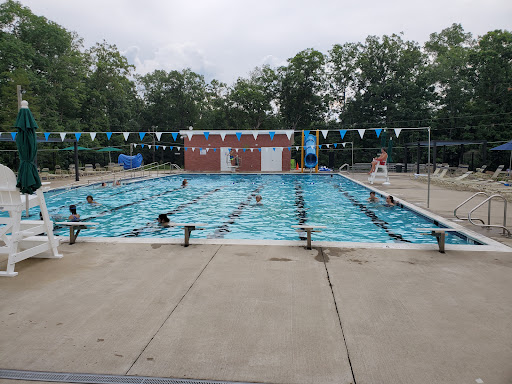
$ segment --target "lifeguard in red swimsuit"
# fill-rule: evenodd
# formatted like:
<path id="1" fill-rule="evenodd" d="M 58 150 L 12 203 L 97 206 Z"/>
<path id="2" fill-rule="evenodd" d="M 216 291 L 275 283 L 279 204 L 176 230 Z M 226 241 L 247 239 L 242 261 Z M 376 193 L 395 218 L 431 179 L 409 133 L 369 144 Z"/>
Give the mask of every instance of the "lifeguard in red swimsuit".
<path id="1" fill-rule="evenodd" d="M 378 164 L 380 163 L 380 165 L 385 165 L 388 157 L 388 155 L 385 149 L 383 148 L 381 148 L 381 155 L 378 157 L 373 159 L 371 164 L 372 164 L 371 170 L 370 170 L 369 174 L 373 173 L 374 172 L 377 165 Z"/>

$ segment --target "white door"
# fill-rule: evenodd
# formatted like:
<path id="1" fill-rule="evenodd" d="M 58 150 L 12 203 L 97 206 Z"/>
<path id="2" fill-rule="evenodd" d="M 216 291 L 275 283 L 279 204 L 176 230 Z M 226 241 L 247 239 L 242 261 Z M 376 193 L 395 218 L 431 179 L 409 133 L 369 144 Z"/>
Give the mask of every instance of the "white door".
<path id="1" fill-rule="evenodd" d="M 275 152 L 272 147 L 267 147 L 269 148 L 264 147 L 261 151 L 261 171 L 266 172 L 282 172 L 282 148 L 276 148 Z"/>
<path id="2" fill-rule="evenodd" d="M 231 171 L 231 163 L 230 159 L 229 148 L 227 147 L 221 147 L 220 150 L 220 156 L 221 172 L 224 172 Z"/>

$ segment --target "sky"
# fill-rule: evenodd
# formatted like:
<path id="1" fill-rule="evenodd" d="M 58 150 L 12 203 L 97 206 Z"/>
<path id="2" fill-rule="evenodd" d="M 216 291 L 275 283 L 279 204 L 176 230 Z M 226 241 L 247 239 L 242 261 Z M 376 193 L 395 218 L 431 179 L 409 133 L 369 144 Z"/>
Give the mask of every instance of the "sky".
<path id="1" fill-rule="evenodd" d="M 403 32 L 403 39 L 424 43 L 432 32 L 439 32 L 455 23 L 459 23 L 476 37 L 494 29 L 512 30 L 512 0 L 506 0 L 368 0 L 364 1 L 330 0 L 305 1 L 301 0 L 180 0 L 20 0 L 35 13 L 45 17 L 78 34 L 83 39 L 86 48 L 104 40 L 118 48 L 136 68 L 137 73 L 144 74 L 160 69 L 168 71 L 188 68 L 205 76 L 206 81 L 216 79 L 231 84 L 239 77 L 247 77 L 256 66 L 268 64 L 274 67 L 286 64 L 286 60 L 304 49 L 313 48 L 325 53 L 335 44 L 362 42 L 370 35 L 380 36 Z"/>

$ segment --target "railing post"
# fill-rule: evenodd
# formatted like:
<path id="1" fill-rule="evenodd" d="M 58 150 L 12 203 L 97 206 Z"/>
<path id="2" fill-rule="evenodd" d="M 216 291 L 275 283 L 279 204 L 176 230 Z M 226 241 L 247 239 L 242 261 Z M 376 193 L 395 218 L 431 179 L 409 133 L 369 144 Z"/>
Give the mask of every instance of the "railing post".
<path id="1" fill-rule="evenodd" d="M 488 209 L 488 224 L 492 223 L 491 222 L 491 206 L 492 196 L 489 200 Z"/>
<path id="2" fill-rule="evenodd" d="M 504 199 L 504 216 L 503 227 L 505 228 L 506 226 L 507 210 L 507 201 L 508 200 Z M 503 231 L 503 235 L 505 235 L 505 230 L 504 228 Z"/>

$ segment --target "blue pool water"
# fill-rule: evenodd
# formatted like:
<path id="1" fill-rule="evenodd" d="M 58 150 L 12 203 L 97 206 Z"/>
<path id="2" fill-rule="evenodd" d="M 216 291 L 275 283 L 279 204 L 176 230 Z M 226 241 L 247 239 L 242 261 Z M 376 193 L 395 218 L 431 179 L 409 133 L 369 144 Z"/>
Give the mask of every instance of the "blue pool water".
<path id="1" fill-rule="evenodd" d="M 183 237 L 182 228 L 161 228 L 156 221 L 158 214 L 167 213 L 172 222 L 198 222 L 209 223 L 205 231 L 194 231 L 194 238 L 293 240 L 298 240 L 305 235 L 297 232 L 290 226 L 300 224 L 327 225 L 326 229 L 314 235 L 314 240 L 386 243 L 436 243 L 432 236 L 422 236 L 415 228 L 435 226 L 431 220 L 401 206 L 389 207 L 384 206 L 384 197 L 378 196 L 382 203 L 368 203 L 369 189 L 338 175 L 236 175 L 178 175 L 114 187 L 90 186 L 67 191 L 48 192 L 45 196 L 50 215 L 57 221 L 67 220 L 69 204 L 75 204 L 82 220 L 98 222 L 97 228 L 85 231 L 84 236 L 101 237 Z M 459 234 L 447 234 L 446 242 L 452 244 L 475 244 L 473 240 Z M 92 195 L 100 205 L 86 204 L 86 195 Z M 68 235 L 68 228 L 56 228 L 55 234 Z M 256 204 L 255 197 L 258 193 L 263 197 L 262 204 Z M 185 178 L 189 181 L 188 186 L 182 189 L 181 184 Z M 39 215 L 37 211 L 31 209 L 31 216 Z"/>

